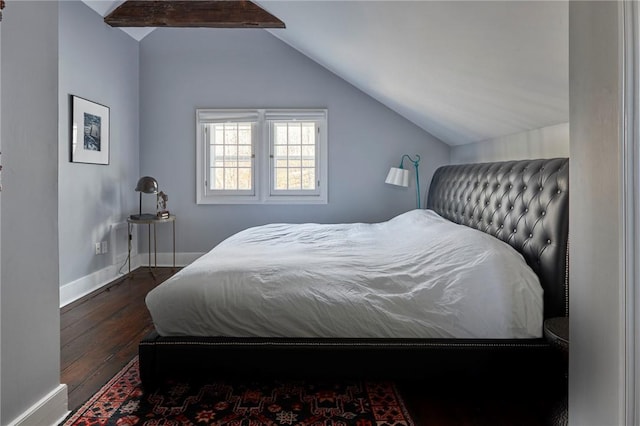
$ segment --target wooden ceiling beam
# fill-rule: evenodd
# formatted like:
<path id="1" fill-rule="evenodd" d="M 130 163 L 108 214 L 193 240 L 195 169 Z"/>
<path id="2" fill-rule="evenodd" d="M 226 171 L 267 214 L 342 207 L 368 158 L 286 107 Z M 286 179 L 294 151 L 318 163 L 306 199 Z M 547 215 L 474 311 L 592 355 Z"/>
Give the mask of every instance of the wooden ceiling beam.
<path id="1" fill-rule="evenodd" d="M 225 28 L 285 28 L 284 22 L 269 13 L 251 1 L 245 0 L 215 0 L 211 1 L 203 0 L 184 0 L 180 1 L 168 0 L 128 0 L 104 18 L 105 23 L 113 27 L 152 27 Z"/>

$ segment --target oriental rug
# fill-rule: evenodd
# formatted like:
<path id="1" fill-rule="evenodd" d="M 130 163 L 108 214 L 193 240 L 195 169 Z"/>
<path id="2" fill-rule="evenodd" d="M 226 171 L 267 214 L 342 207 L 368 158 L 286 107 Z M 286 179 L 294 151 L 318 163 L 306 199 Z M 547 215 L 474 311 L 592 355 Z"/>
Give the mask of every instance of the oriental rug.
<path id="1" fill-rule="evenodd" d="M 143 392 L 139 376 L 137 356 L 80 408 L 64 421 L 63 426 L 127 426 L 131 425 L 158 426 L 188 425 L 271 426 L 287 425 L 312 426 L 410 426 L 414 425 L 394 384 L 390 382 L 344 381 L 330 381 L 324 382 L 263 380 L 259 381 L 217 381 L 206 384 L 192 385 L 180 382 L 168 382 L 152 392 Z"/>

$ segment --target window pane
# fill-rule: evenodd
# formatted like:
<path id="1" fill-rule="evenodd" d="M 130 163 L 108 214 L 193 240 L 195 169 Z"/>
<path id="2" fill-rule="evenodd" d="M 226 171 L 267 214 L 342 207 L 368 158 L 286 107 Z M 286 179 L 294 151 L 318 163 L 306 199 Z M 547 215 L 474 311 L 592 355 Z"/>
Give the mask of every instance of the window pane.
<path id="1" fill-rule="evenodd" d="M 316 157 L 315 156 L 315 146 L 313 145 L 306 145 L 301 147 L 301 152 L 303 157 L 310 158 Z"/>
<path id="2" fill-rule="evenodd" d="M 225 152 L 225 160 L 229 160 L 231 159 L 235 160 L 237 158 L 238 150 L 237 146 L 231 146 L 227 145 L 224 150 Z"/>
<path id="3" fill-rule="evenodd" d="M 274 142 L 276 145 L 280 145 L 287 144 L 288 139 L 287 134 L 287 124 L 285 123 L 275 123 L 274 126 L 275 139 Z"/>
<path id="4" fill-rule="evenodd" d="M 308 160 L 304 159 L 306 160 L 302 160 L 302 167 L 315 167 L 315 160 Z"/>
<path id="5" fill-rule="evenodd" d="M 302 129 L 302 139 L 301 143 L 304 144 L 311 144 L 315 145 L 315 123 L 311 122 L 312 123 L 301 123 Z"/>
<path id="6" fill-rule="evenodd" d="M 238 189 L 244 190 L 248 190 L 251 189 L 251 168 L 239 168 L 238 171 Z"/>
<path id="7" fill-rule="evenodd" d="M 286 159 L 276 159 L 275 162 L 275 167 L 281 167 L 286 168 L 288 163 Z"/>
<path id="8" fill-rule="evenodd" d="M 287 155 L 288 149 L 287 151 L 287 146 L 276 146 L 275 149 L 275 153 L 276 157 L 286 157 Z"/>
<path id="9" fill-rule="evenodd" d="M 239 145 L 240 144 L 244 144 L 249 145 L 251 144 L 251 125 L 248 123 L 243 123 L 239 125 L 238 140 Z"/>
<path id="10" fill-rule="evenodd" d="M 289 145 L 288 149 L 288 153 L 289 157 L 300 157 L 301 155 L 301 146 Z"/>
<path id="11" fill-rule="evenodd" d="M 275 189 L 280 190 L 286 190 L 287 188 L 287 169 L 283 168 L 276 168 L 275 171 Z"/>
<path id="12" fill-rule="evenodd" d="M 237 124 L 225 124 L 225 132 L 224 136 L 225 138 L 224 143 L 227 144 L 236 144 L 238 143 L 237 132 L 238 128 Z"/>
<path id="13" fill-rule="evenodd" d="M 302 189 L 307 190 L 313 190 L 316 188 L 315 181 L 315 168 L 303 168 L 302 171 Z"/>
<path id="14" fill-rule="evenodd" d="M 297 159 L 289 159 L 288 163 L 288 167 L 292 167 L 299 168 L 301 167 L 301 160 Z"/>
<path id="15" fill-rule="evenodd" d="M 252 163 L 251 163 L 250 159 L 249 161 L 240 161 L 237 163 L 239 168 L 251 168 Z"/>
<path id="16" fill-rule="evenodd" d="M 301 142 L 301 125 L 298 123 L 289 123 L 288 128 L 288 143 L 291 144 L 300 144 Z"/>
<path id="17" fill-rule="evenodd" d="M 210 180 L 210 189 L 215 190 L 225 189 L 224 188 L 224 169 L 222 168 L 213 168 L 212 171 L 212 177 Z"/>
<path id="18" fill-rule="evenodd" d="M 288 189 L 297 189 L 297 190 L 301 189 L 301 170 L 299 169 L 289 169 L 288 178 Z"/>
<path id="19" fill-rule="evenodd" d="M 213 135 L 213 143 L 220 144 L 224 143 L 224 129 L 223 125 L 213 125 L 212 127 L 214 128 Z"/>
<path id="20" fill-rule="evenodd" d="M 225 168 L 224 181 L 224 189 L 233 190 L 239 189 L 237 187 L 237 169 L 233 168 Z"/>
<path id="21" fill-rule="evenodd" d="M 250 145 L 246 146 L 247 145 L 240 145 L 242 146 L 238 146 L 238 154 L 240 157 L 247 158 L 251 158 L 252 152 L 251 146 Z"/>

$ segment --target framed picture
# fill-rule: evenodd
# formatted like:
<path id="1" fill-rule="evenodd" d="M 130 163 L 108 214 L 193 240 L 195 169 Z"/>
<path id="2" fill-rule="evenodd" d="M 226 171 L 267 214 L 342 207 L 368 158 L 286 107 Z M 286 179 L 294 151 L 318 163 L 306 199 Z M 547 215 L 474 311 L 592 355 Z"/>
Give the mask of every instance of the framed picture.
<path id="1" fill-rule="evenodd" d="M 77 96 L 72 95 L 71 152 L 71 162 L 109 165 L 110 127 L 110 111 L 108 107 L 96 103 Z"/>

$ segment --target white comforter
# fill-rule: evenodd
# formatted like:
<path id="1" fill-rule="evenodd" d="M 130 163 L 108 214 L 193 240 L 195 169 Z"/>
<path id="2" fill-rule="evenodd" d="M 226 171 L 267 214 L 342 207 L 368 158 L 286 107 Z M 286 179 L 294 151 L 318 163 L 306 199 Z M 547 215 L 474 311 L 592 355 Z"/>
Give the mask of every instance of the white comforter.
<path id="1" fill-rule="evenodd" d="M 165 335 L 260 337 L 475 338 L 532 338 L 541 336 L 543 317 L 542 289 L 536 276 L 517 252 L 508 245 L 479 231 L 451 223 L 430 210 L 413 210 L 380 224 L 273 224 L 251 228 L 232 236 L 148 294 L 146 301 L 158 334 Z"/>

